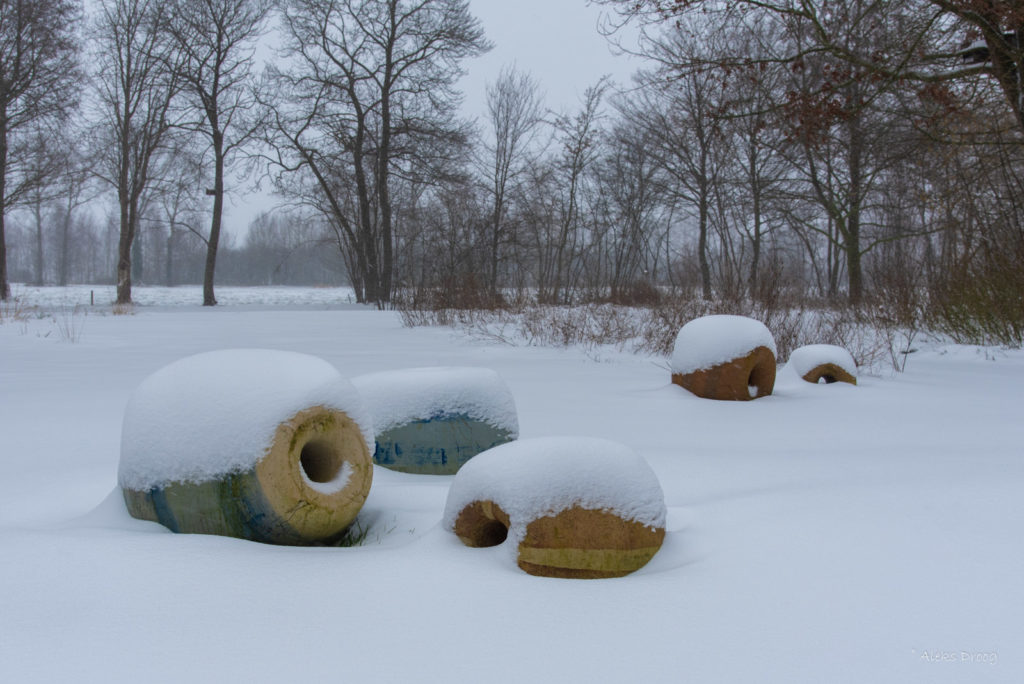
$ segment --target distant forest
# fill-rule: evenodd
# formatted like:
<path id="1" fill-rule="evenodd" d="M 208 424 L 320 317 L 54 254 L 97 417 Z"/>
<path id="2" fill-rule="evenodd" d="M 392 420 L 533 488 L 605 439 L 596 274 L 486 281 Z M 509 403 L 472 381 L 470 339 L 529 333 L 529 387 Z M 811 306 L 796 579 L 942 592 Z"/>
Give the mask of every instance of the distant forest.
<path id="1" fill-rule="evenodd" d="M 487 87 L 485 117 L 465 121 L 457 84 L 467 62 L 491 47 L 466 0 L 93 0 L 86 9 L 71 0 L 0 0 L 0 289 L 7 298 L 10 283 L 117 282 L 119 301 L 130 302 L 132 284 L 204 283 L 204 304 L 215 304 L 214 284 L 351 284 L 359 300 L 385 308 L 492 308 L 516 299 L 562 305 L 601 301 L 640 305 L 670 295 L 708 300 L 794 300 L 855 307 L 890 302 L 975 324 L 987 317 L 1024 322 L 1024 6 L 1007 0 L 805 1 L 591 0 L 605 7 L 607 40 L 646 59 L 630 83 L 593 82 L 573 111 L 550 111 L 534 76 L 508 66 Z M 225 193 L 240 175 L 257 181 L 289 208 L 254 221 L 243 244 L 233 244 L 220 234 Z M 270 31 L 280 49 L 265 69 L 256 67 L 255 51 Z"/>

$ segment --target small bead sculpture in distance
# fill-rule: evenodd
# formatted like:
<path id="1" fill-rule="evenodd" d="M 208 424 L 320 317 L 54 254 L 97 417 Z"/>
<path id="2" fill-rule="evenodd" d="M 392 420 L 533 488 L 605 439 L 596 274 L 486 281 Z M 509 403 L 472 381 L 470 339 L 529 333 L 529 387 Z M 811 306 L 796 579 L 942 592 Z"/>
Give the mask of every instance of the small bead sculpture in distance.
<path id="1" fill-rule="evenodd" d="M 801 347 L 793 351 L 789 359 L 788 363 L 800 378 L 808 382 L 816 384 L 822 382 L 829 384 L 838 382 L 857 385 L 857 365 L 849 352 L 842 347 L 824 344 L 816 344 Z"/>

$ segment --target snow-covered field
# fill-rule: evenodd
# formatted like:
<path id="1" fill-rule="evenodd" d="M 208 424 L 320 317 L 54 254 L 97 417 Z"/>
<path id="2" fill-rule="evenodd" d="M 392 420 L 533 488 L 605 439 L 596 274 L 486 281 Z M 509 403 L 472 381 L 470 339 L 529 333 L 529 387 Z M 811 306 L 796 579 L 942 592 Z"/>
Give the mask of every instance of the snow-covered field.
<path id="1" fill-rule="evenodd" d="M 223 307 L 200 309 L 198 289 L 138 290 L 134 315 L 111 315 L 109 306 L 69 313 L 71 291 L 22 289 L 23 304 L 37 298 L 65 308 L 54 315 L 38 313 L 0 324 L 0 681 L 609 682 L 1024 682 L 1024 352 L 955 347 L 919 351 L 901 376 L 861 376 L 859 386 L 804 384 L 783 371 L 773 396 L 745 403 L 703 401 L 670 384 L 666 360 L 619 353 L 506 346 L 469 340 L 443 328 L 403 329 L 397 315 L 349 305 L 339 291 L 285 289 L 245 292 L 234 306 L 227 287 L 217 291 Z M 518 570 L 505 548 L 469 549 L 439 526 L 452 477 L 406 475 L 378 469 L 360 522 L 371 529 L 365 547 L 288 549 L 217 537 L 178 535 L 127 516 L 115 488 L 123 410 L 134 387 L 157 368 L 189 354 L 233 346 L 293 350 L 323 357 L 347 376 L 416 366 L 475 365 L 498 370 L 516 398 L 521 438 L 577 434 L 622 442 L 646 458 L 661 482 L 668 507 L 668 533 L 662 551 L 639 573 L 616 580 L 575 581 L 533 577 Z"/>
<path id="2" fill-rule="evenodd" d="M 296 308 L 321 308 L 351 304 L 355 301 L 353 289 L 346 287 L 301 288 L 297 287 L 241 287 L 217 286 L 214 292 L 219 304 L 227 307 Z M 107 306 L 116 300 L 116 288 L 112 285 L 74 285 L 66 287 L 42 287 L 14 284 L 12 288 L 12 296 L 22 302 L 48 311 L 72 309 L 77 306 Z M 133 300 L 138 307 L 154 308 L 165 307 L 201 306 L 203 299 L 202 286 L 159 287 L 134 287 Z"/>

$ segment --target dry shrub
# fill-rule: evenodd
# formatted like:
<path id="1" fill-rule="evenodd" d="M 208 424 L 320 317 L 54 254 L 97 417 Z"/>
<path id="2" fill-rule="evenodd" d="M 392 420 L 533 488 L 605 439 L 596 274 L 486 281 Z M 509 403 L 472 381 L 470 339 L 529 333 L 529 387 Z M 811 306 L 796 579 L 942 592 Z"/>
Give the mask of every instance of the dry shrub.
<path id="1" fill-rule="evenodd" d="M 629 284 L 629 286 L 611 294 L 607 302 L 623 306 L 644 307 L 651 307 L 659 305 L 663 298 L 662 292 L 648 280 L 640 279 Z"/>
<path id="2" fill-rule="evenodd" d="M 424 311 L 457 310 L 492 310 L 505 308 L 509 305 L 501 292 L 491 293 L 488 288 L 481 283 L 474 273 L 452 275 L 445 278 L 436 286 L 426 286 L 404 289 L 394 294 L 393 305 L 401 311 L 413 310 Z"/>
<path id="3" fill-rule="evenodd" d="M 679 329 L 687 322 L 701 316 L 713 314 L 743 315 L 764 322 L 775 338 L 779 362 L 786 362 L 794 349 L 810 344 L 831 344 L 847 349 L 861 368 L 878 370 L 888 365 L 901 371 L 906 359 L 905 351 L 916 334 L 917 328 L 903 326 L 886 317 L 884 310 L 862 309 L 829 306 L 820 302 L 807 302 L 777 307 L 763 302 L 748 302 L 736 301 L 715 303 L 693 298 L 665 304 L 645 311 L 637 350 L 666 356 L 671 354 Z"/>
<path id="4" fill-rule="evenodd" d="M 82 336 L 84 325 L 84 320 L 88 310 L 82 305 L 76 305 L 72 308 L 65 305 L 60 308 L 53 316 L 52 321 L 57 331 L 59 341 L 73 344 L 79 342 Z"/>
<path id="5" fill-rule="evenodd" d="M 1024 342 L 1024 270 L 1020 267 L 1024 256 L 1024 249 L 1014 249 L 989 253 L 982 262 L 969 267 L 961 267 L 948 274 L 944 282 L 932 289 L 932 301 L 928 309 L 928 321 L 935 329 L 947 334 L 956 342 L 964 344 L 1019 346 Z"/>
<path id="6" fill-rule="evenodd" d="M 24 303 L 21 297 L 12 297 L 6 300 L 0 300 L 0 324 L 7 322 L 26 322 L 29 318 L 33 308 Z"/>
<path id="7" fill-rule="evenodd" d="M 609 304 L 594 304 L 577 307 L 538 307 L 524 311 L 522 329 L 532 343 L 557 346 L 586 345 L 612 345 L 621 349 L 633 342 L 637 336 L 636 316 L 633 309 Z"/>
<path id="8" fill-rule="evenodd" d="M 885 306 L 873 305 L 858 309 L 828 306 L 821 302 L 786 303 L 744 300 L 710 301 L 697 296 L 678 295 L 672 297 L 660 296 L 657 306 L 634 307 L 605 303 L 572 307 L 521 303 L 514 309 L 471 310 L 457 309 L 421 310 L 401 309 L 401 315 L 405 326 L 449 326 L 459 329 L 476 338 L 511 344 L 593 348 L 608 345 L 620 350 L 664 356 L 671 355 L 679 329 L 692 319 L 711 314 L 729 314 L 746 316 L 763 322 L 774 334 L 780 363 L 786 361 L 794 349 L 809 344 L 832 344 L 846 348 L 860 367 L 876 371 L 886 366 L 901 370 L 918 327 L 908 325 Z"/>

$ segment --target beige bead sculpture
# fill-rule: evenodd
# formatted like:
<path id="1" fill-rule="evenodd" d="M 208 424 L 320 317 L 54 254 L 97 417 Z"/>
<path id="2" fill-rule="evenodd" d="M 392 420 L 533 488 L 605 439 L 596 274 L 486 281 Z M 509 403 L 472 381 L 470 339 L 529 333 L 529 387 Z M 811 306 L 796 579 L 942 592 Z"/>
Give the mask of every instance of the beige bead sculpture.
<path id="1" fill-rule="evenodd" d="M 269 543 L 293 545 L 330 544 L 344 535 L 365 501 L 372 481 L 372 463 L 368 445 L 373 436 L 357 393 L 329 363 L 306 355 L 262 350 L 227 350 L 187 357 L 156 372 L 139 386 L 126 409 L 123 427 L 119 483 L 130 515 L 160 523 L 175 532 L 223 535 Z"/>
<path id="2" fill-rule="evenodd" d="M 504 543 L 514 550 L 517 565 L 528 574 L 549 577 L 587 579 L 621 577 L 642 568 L 658 551 L 664 538 L 666 509 L 659 482 L 645 460 L 622 445 L 600 439 L 564 437 L 522 440 L 487 450 L 462 467 L 451 486 L 445 512 L 444 525 L 470 547 L 493 546 Z"/>
<path id="3" fill-rule="evenodd" d="M 683 326 L 677 336 L 671 362 L 672 382 L 686 389 L 701 398 L 745 401 L 772 394 L 776 375 L 776 346 L 772 335 L 761 322 L 745 317 L 726 315 L 714 315 L 696 319 Z"/>

